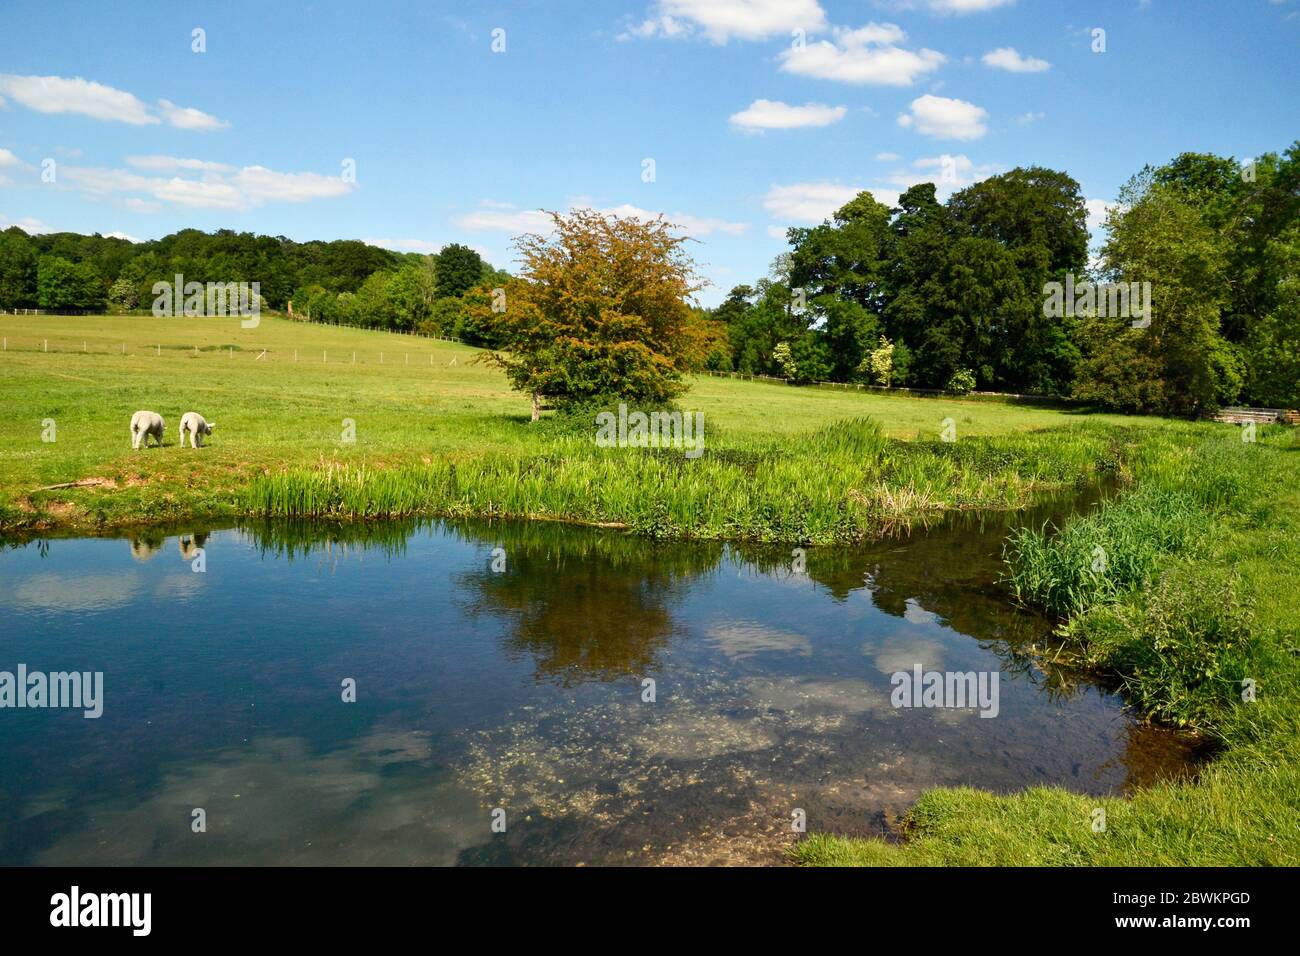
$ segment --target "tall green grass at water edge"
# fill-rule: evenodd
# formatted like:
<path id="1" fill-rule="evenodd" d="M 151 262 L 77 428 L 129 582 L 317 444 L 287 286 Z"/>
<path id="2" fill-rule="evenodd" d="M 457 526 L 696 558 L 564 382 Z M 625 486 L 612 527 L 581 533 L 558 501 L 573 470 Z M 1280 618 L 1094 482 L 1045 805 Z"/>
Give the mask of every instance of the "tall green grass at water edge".
<path id="1" fill-rule="evenodd" d="M 810 865 L 1300 865 L 1300 442 L 1281 428 L 1259 429 L 1257 443 L 1243 443 L 1237 430 L 1221 426 L 1166 424 L 1126 443 L 1121 467 L 1133 479 L 1129 490 L 1057 528 L 1031 528 L 1012 537 L 1007 549 L 1011 582 L 1023 601 L 1053 609 L 1061 616 L 1056 652 L 1116 683 L 1139 715 L 1197 731 L 1215 744 L 1216 755 L 1192 779 L 1163 781 L 1125 796 L 1096 797 L 1045 786 L 1005 796 L 966 788 L 928 790 L 905 817 L 903 843 L 826 834 L 811 835 L 795 849 L 798 860 Z M 1093 568 L 1098 545 L 1108 554 L 1105 574 Z M 1098 807 L 1105 811 L 1105 830 L 1093 827 Z"/>
<path id="2" fill-rule="evenodd" d="M 1177 436 L 1150 435 L 1132 455 L 1137 488 L 1058 528 L 1020 529 L 1009 538 L 1006 551 L 1010 584 L 1020 601 L 1045 609 L 1064 619 L 1060 635 L 1066 647 L 1081 653 L 1091 666 L 1113 672 L 1132 701 L 1146 714 L 1170 722 L 1214 732 L 1224 715 L 1237 707 L 1251 656 L 1254 597 L 1251 585 L 1231 563 L 1209 561 L 1224 536 L 1250 534 L 1278 520 L 1278 484 L 1295 465 L 1281 442 L 1251 445 L 1223 432 L 1204 434 L 1192 445 Z"/>
<path id="3" fill-rule="evenodd" d="M 241 497 L 241 509 L 249 514 L 284 517 L 378 518 L 417 515 L 529 517 L 608 524 L 656 537 L 691 537 L 803 543 L 848 543 L 952 509 L 1021 507 L 1037 492 L 1081 483 L 1115 467 L 1115 437 L 1105 427 L 1084 427 L 943 442 L 936 437 L 902 441 L 886 437 L 874 420 L 856 419 L 839 422 L 797 439 L 713 436 L 702 457 L 690 459 L 679 449 L 597 448 L 592 436 L 556 432 L 540 453 L 488 454 L 380 469 L 327 461 L 315 468 L 289 468 L 254 479 Z"/>

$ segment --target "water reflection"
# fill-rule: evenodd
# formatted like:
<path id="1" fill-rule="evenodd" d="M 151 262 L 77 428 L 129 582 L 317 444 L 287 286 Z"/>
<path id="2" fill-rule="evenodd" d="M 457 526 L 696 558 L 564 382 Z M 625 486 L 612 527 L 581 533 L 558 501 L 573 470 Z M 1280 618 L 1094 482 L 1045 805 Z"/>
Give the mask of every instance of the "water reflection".
<path id="1" fill-rule="evenodd" d="M 530 655 L 537 679 L 568 685 L 583 680 L 609 681 L 624 677 L 643 677 L 659 667 L 659 655 L 677 629 L 673 609 L 690 583 L 715 570 L 723 552 L 717 544 L 687 548 L 650 544 L 628 537 L 579 528 L 557 536 L 555 527 L 509 524 L 490 529 L 456 528 L 465 541 L 477 544 L 493 541 L 499 551 L 495 569 L 490 565 L 466 571 L 455 578 L 467 615 L 486 613 L 508 620 L 507 646 L 512 653 Z"/>
<path id="2" fill-rule="evenodd" d="M 790 810 L 804 809 L 812 829 L 857 833 L 886 831 L 924 787 L 966 784 L 1004 792 L 1043 782 L 1091 793 L 1119 792 L 1191 766 L 1186 741 L 1128 719 L 1119 700 L 1075 673 L 1036 660 L 1049 622 L 1011 607 L 997 578 L 1005 520 L 963 520 L 852 550 L 808 549 L 801 564 L 783 548 L 651 542 L 591 529 L 495 523 L 257 524 L 238 530 L 164 529 L 118 541 L 87 539 L 0 550 L 5 660 L 0 667 L 104 669 L 107 701 L 101 721 L 56 712 L 14 711 L 0 719 L 0 863 L 511 863 L 776 861 L 790 838 Z M 971 710 L 897 710 L 889 704 L 889 674 L 919 664 L 928 669 L 997 670 L 1003 679 L 1000 716 L 986 721 Z M 205 808 L 210 829 L 200 837 L 189 830 L 192 808 Z M 339 700 L 343 677 L 357 682 L 357 704 Z M 494 808 L 507 811 L 506 834 L 489 829 Z M 171 545 L 186 564 L 148 560 Z M 168 612 L 186 603 L 182 629 Z M 193 573 L 200 547 L 205 573 Z"/>

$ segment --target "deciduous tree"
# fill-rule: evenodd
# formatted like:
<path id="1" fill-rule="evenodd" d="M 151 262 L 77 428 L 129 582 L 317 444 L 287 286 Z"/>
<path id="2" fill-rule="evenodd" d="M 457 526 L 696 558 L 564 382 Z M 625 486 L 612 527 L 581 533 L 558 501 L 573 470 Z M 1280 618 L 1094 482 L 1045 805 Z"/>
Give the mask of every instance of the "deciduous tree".
<path id="1" fill-rule="evenodd" d="M 490 305 L 504 351 L 486 353 L 487 358 L 504 369 L 513 387 L 533 396 L 535 419 L 542 398 L 565 403 L 607 394 L 648 403 L 665 403 L 683 390 L 682 371 L 689 366 L 692 342 L 687 330 L 690 314 L 688 300 L 702 287 L 693 262 L 683 246 L 687 240 L 661 217 L 649 220 L 605 214 L 590 209 L 550 214 L 554 227 L 550 235 L 527 234 L 515 241 L 523 266 L 521 275 L 505 287 L 503 302 L 493 296 Z"/>

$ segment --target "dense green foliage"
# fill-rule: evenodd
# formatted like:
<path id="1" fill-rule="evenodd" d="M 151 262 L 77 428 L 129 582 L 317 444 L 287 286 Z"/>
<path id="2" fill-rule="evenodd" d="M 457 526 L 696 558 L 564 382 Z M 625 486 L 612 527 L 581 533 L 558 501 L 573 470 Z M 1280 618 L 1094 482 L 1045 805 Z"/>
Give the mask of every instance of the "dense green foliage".
<path id="1" fill-rule="evenodd" d="M 786 377 L 799 384 L 818 380 L 885 384 L 871 354 L 892 345 L 889 384 L 941 390 L 968 371 L 980 389 L 1069 396 L 1114 409 L 1195 416 L 1235 402 L 1278 407 L 1300 407 L 1300 146 L 1298 142 L 1280 156 L 1270 153 L 1246 164 L 1211 155 L 1185 153 L 1162 167 L 1145 169 L 1125 186 L 1107 219 L 1108 237 L 1093 268 L 1089 269 L 1085 205 L 1077 183 L 1064 173 L 1036 167 L 1011 170 L 959 191 L 940 204 L 933 183 L 912 186 L 891 209 L 863 191 L 820 226 L 788 230 L 791 251 L 777 260 L 769 277 L 734 288 L 709 318 L 727 331 L 730 348 L 713 355 L 710 368 Z M 1057 315 L 1047 308 L 1048 285 L 1069 278 L 1075 283 L 1150 283 L 1150 324 L 1135 328 L 1139 313 L 1116 315 L 1100 303 L 1074 303 Z"/>
<path id="2" fill-rule="evenodd" d="M 117 238 L 60 233 L 29 236 L 16 226 L 0 232 L 0 310 L 38 308 L 53 312 L 98 312 L 109 306 L 119 311 L 150 308 L 155 298 L 154 283 L 171 283 L 181 274 L 186 282 L 258 282 L 264 305 L 277 310 L 293 309 L 294 317 L 329 323 L 440 335 L 488 345 L 481 331 L 465 316 L 465 302 L 480 289 L 502 284 L 509 277 L 485 263 L 476 251 L 451 243 L 435 255 L 393 252 L 358 241 L 308 242 L 222 230 L 210 234 L 187 229 L 155 241 L 136 243 Z"/>
<path id="3" fill-rule="evenodd" d="M 1153 306 L 1152 325 L 1147 329 L 1130 329 L 1112 319 L 1086 319 L 1082 335 L 1086 357 L 1079 370 L 1076 395 L 1116 408 L 1190 414 L 1238 401 L 1270 407 L 1300 406 L 1300 176 L 1300 146 L 1297 142 L 1281 156 L 1270 153 L 1244 165 L 1210 154 L 1185 153 L 1163 167 L 1145 169 L 1126 185 L 1108 219 L 1109 239 L 1102 251 L 1102 272 L 1113 281 L 1151 283 Z"/>
<path id="4" fill-rule="evenodd" d="M 943 389 L 963 371 L 973 375 L 979 387 L 1056 394 L 1067 390 L 1078 354 L 1071 325 L 1044 318 L 1041 287 L 1071 272 L 1085 272 L 1087 241 L 1085 204 L 1077 183 L 1064 174 L 1039 168 L 1013 170 L 962 190 L 940 205 L 932 183 L 907 189 L 893 210 L 863 191 L 819 227 L 790 229 L 791 252 L 779 260 L 772 277 L 734 289 L 712 318 L 727 325 L 733 350 L 715 364 L 742 372 L 782 375 L 798 382 L 822 380 L 879 384 L 883 374 L 872 366 L 871 353 L 892 347 L 889 384 Z"/>
<path id="5" fill-rule="evenodd" d="M 690 368 L 697 344 L 687 301 L 699 287 L 693 262 L 683 249 L 686 240 L 662 217 L 645 220 L 580 209 L 566 214 L 550 213 L 553 229 L 549 235 L 524 235 L 515 241 L 521 262 L 521 276 L 469 311 L 499 339 L 505 351 L 485 353 L 487 360 L 503 369 L 514 387 L 532 397 L 534 419 L 539 417 L 542 398 L 563 405 L 608 396 L 656 404 L 666 403 L 686 388 L 681 374 Z"/>

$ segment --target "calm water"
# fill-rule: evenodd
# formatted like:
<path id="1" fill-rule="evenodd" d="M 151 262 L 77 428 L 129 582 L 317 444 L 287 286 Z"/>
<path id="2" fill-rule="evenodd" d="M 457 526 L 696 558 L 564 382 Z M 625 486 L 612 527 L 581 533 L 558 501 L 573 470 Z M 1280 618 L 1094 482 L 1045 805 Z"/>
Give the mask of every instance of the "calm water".
<path id="1" fill-rule="evenodd" d="M 1042 620 L 1011 608 L 996 581 L 1003 520 L 954 524 L 852 550 L 808 549 L 805 573 L 794 573 L 790 549 L 652 543 L 615 534 L 547 525 L 384 525 L 328 529 L 283 525 L 126 539 L 54 539 L 0 551 L 0 670 L 104 672 L 104 713 L 97 721 L 70 710 L 0 709 L 0 862 L 8 864 L 503 864 L 775 862 L 792 839 L 791 813 L 802 808 L 810 830 L 882 834 L 926 786 L 967 784 L 1004 792 L 1049 782 L 1087 793 L 1115 793 L 1187 767 L 1188 751 L 1175 737 L 1133 724 L 1117 699 L 1063 672 L 1046 673 L 1030 663 L 1028 648 L 1049 630 Z M 931 671 L 999 671 L 999 716 L 985 720 L 975 710 L 893 708 L 889 675 L 919 663 Z M 357 702 L 342 701 L 341 681 L 355 679 Z M 193 809 L 206 811 L 207 831 L 191 832 Z M 505 834 L 491 831 L 495 808 L 505 810 Z M 203 573 L 192 570 L 196 543 L 203 547 Z M 493 571 L 494 548 L 504 550 L 505 571 Z M 647 677 L 654 681 L 655 701 L 642 700 Z"/>

